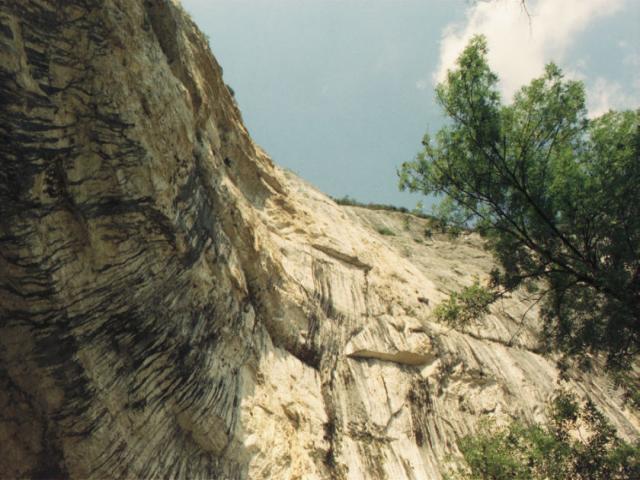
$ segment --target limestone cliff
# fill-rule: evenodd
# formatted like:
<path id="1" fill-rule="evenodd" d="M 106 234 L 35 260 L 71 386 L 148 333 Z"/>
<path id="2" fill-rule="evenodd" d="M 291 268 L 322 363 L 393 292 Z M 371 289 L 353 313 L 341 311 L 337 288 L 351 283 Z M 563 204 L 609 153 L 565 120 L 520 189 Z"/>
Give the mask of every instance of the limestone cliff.
<path id="1" fill-rule="evenodd" d="M 424 220 L 398 214 L 339 206 L 296 177 L 277 168 L 251 140 L 204 37 L 176 2 L 165 0 L 0 0 L 0 478 L 390 478 L 438 479 L 446 454 L 455 453 L 455 438 L 471 430 L 482 416 L 544 418 L 544 403 L 560 383 L 592 398 L 626 437 L 638 436 L 640 419 L 624 407 L 619 394 L 603 376 L 572 373 L 561 382 L 553 359 L 541 356 L 535 338 L 536 310 L 521 296 L 500 304 L 486 322 L 463 333 L 433 322 L 429 312 L 450 290 L 489 273 L 492 261 L 472 234 L 452 242 L 445 238 L 423 239 Z M 382 226 L 394 231 L 394 236 L 377 233 Z"/>

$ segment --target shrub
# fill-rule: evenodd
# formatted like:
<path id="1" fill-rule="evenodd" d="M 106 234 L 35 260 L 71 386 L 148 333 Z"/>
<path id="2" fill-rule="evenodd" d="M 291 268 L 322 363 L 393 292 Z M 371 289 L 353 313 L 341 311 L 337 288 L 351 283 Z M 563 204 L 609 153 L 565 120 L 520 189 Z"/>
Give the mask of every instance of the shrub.
<path id="1" fill-rule="evenodd" d="M 494 294 L 488 289 L 480 285 L 477 278 L 472 285 L 464 288 L 458 292 L 452 292 L 449 298 L 438 305 L 434 312 L 436 319 L 453 327 L 464 327 L 472 322 L 481 318 L 488 313 L 490 304 L 494 301 Z"/>
<path id="2" fill-rule="evenodd" d="M 378 229 L 377 227 L 377 232 L 382 235 L 389 236 L 393 236 L 397 235 L 393 231 L 386 227 L 379 227 Z"/>
<path id="3" fill-rule="evenodd" d="M 571 479 L 582 480 L 630 480 L 640 478 L 640 442 L 631 444 L 617 438 L 615 430 L 590 400 L 581 404 L 570 394 L 559 392 L 549 407 L 550 421 L 546 426 L 536 424 L 528 425 L 516 420 L 503 427 L 497 427 L 493 422 L 482 422 L 478 433 L 460 438 L 458 445 L 466 464 L 465 470 L 449 474 L 449 478 L 463 478 L 471 480 L 518 480 L 522 479 L 559 480 Z M 580 427 L 583 435 L 575 434 Z"/>

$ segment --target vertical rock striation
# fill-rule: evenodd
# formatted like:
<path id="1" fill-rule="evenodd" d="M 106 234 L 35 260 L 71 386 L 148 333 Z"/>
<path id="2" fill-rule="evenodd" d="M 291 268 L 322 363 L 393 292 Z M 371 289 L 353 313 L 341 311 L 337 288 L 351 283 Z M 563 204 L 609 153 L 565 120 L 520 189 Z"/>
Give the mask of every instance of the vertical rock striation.
<path id="1" fill-rule="evenodd" d="M 274 188 L 259 178 L 263 162 L 249 138 L 202 36 L 174 3 L 159 1 L 8 1 L 0 2 L 1 171 L 0 176 L 0 359 L 3 453 L 0 460 L 1 476 L 139 477 L 240 477 L 246 466 L 244 446 L 234 438 L 240 400 L 240 371 L 252 350 L 255 294 L 247 284 L 247 276 L 263 255 L 254 249 L 251 222 L 242 216 L 264 203 Z"/>
<path id="2" fill-rule="evenodd" d="M 512 299 L 485 324 L 469 332 L 450 331 L 431 321 L 429 310 L 451 288 L 487 273 L 492 263 L 473 236 L 456 244 L 439 239 L 425 245 L 413 242 L 419 222 L 405 229 L 392 214 L 340 207 L 297 178 L 278 169 L 251 140 L 205 39 L 176 2 L 169 0 L 0 0 L 0 446 L 0 478 L 439 478 L 445 455 L 455 451 L 455 438 L 471 430 L 481 415 L 544 418 L 542 406 L 559 382 L 593 398 L 626 437 L 638 436 L 640 424 L 605 378 L 589 373 L 561 382 L 553 361 L 536 353 L 535 314 L 521 298 Z M 389 239 L 375 233 L 380 222 L 404 233 Z"/>

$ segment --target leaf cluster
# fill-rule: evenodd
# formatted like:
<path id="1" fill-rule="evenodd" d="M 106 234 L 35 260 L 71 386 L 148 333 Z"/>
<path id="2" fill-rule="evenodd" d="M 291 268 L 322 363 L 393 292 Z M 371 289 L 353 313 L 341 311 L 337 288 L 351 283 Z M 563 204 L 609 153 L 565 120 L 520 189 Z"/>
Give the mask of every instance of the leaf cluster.
<path id="1" fill-rule="evenodd" d="M 483 423 L 477 433 L 460 438 L 458 446 L 468 467 L 462 472 L 458 472 L 454 477 L 476 480 L 491 479 L 495 480 L 530 479 L 563 480 L 568 478 L 580 480 L 628 480 L 640 478 L 640 441 L 632 444 L 618 439 L 615 431 L 590 400 L 581 405 L 568 393 L 559 393 L 550 406 L 550 423 L 545 426 L 537 424 L 528 425 L 516 420 L 501 428 L 490 422 Z"/>
<path id="2" fill-rule="evenodd" d="M 399 173 L 401 188 L 437 196 L 442 199 L 437 210 L 440 220 L 450 225 L 475 228 L 484 235 L 501 267 L 495 283 L 510 291 L 523 285 L 545 285 L 539 292 L 543 307 L 546 342 L 572 355 L 601 351 L 607 352 L 610 366 L 621 367 L 628 364 L 640 348 L 640 167 L 640 111 L 611 112 L 590 121 L 586 115 L 584 86 L 581 82 L 566 80 L 557 65 L 548 64 L 542 76 L 520 90 L 510 104 L 503 104 L 497 87 L 498 78 L 488 67 L 486 39 L 477 35 L 458 59 L 457 66 L 436 89 L 437 100 L 451 121 L 432 138 L 425 134 L 422 150 L 413 162 L 404 163 Z"/>
<path id="3" fill-rule="evenodd" d="M 494 293 L 488 289 L 481 286 L 477 278 L 472 285 L 464 288 L 458 292 L 453 291 L 447 300 L 440 303 L 434 310 L 434 315 L 436 319 L 449 325 L 455 328 L 465 327 L 471 323 L 480 319 L 489 312 L 489 308 L 495 297 Z"/>

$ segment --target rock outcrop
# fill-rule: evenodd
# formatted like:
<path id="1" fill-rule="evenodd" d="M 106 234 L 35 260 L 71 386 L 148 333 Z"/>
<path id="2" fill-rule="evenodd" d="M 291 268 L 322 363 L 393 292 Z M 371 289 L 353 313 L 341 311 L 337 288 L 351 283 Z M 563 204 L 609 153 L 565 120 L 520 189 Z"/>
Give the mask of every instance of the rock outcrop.
<path id="1" fill-rule="evenodd" d="M 417 478 L 437 478 L 459 435 L 469 432 L 483 415 L 544 419 L 544 404 L 560 384 L 592 398 L 625 437 L 638 437 L 640 423 L 605 376 L 574 372 L 562 381 L 553 359 L 538 353 L 536 308 L 522 295 L 503 302 L 485 322 L 463 333 L 435 323 L 429 312 L 450 290 L 487 275 L 493 263 L 472 234 L 453 241 L 443 238 L 424 239 L 425 220 L 394 213 L 339 206 L 295 176 L 280 169 L 251 140 L 205 38 L 176 2 L 168 0 L 0 0 L 0 477 L 5 478 Z M 395 236 L 378 234 L 381 226 L 397 232 Z"/>

